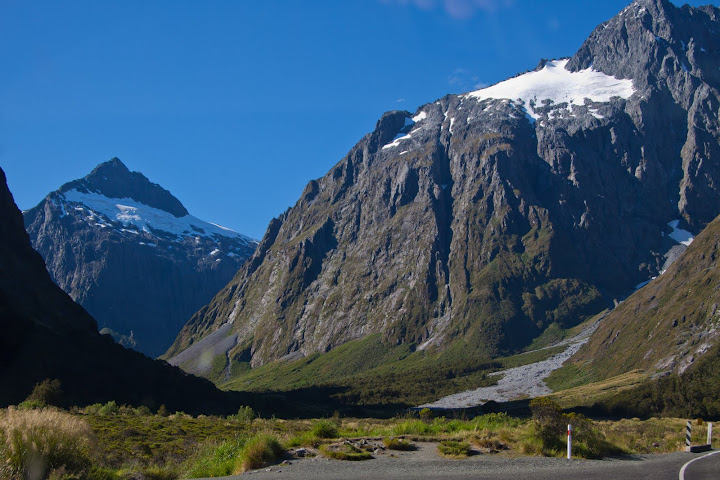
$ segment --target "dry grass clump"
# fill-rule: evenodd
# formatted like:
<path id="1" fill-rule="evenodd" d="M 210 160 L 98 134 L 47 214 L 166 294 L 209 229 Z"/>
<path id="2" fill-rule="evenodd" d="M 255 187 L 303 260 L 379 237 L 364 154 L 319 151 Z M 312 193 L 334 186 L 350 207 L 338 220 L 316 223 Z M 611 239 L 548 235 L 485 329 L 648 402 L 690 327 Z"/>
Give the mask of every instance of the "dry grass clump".
<path id="1" fill-rule="evenodd" d="M 638 453 L 661 453 L 681 450 L 684 446 L 684 432 L 686 419 L 666 419 L 652 418 L 645 421 L 635 418 L 612 421 L 604 421 L 596 422 L 597 427 L 606 437 L 608 441 L 629 452 Z M 703 443 L 706 434 L 706 430 L 694 426 L 693 433 L 693 440 Z"/>
<path id="2" fill-rule="evenodd" d="M 417 449 L 416 445 L 404 439 L 393 437 L 387 437 L 383 439 L 384 446 L 390 450 L 403 451 L 412 451 Z"/>
<path id="3" fill-rule="evenodd" d="M 261 468 L 274 462 L 284 453 L 284 449 L 280 444 L 277 439 L 269 435 L 261 434 L 251 438 L 246 444 L 241 457 L 241 470 L 233 473 L 241 473 L 248 470 Z"/>
<path id="4" fill-rule="evenodd" d="M 469 442 L 475 445 L 480 449 L 488 453 L 497 453 L 505 450 L 509 450 L 510 446 L 502 440 L 498 432 L 488 431 L 483 431 L 471 435 L 468 439 Z"/>
<path id="5" fill-rule="evenodd" d="M 373 455 L 369 452 L 361 449 L 351 444 L 345 443 L 340 444 L 322 445 L 320 448 L 320 452 L 326 457 L 338 460 L 357 461 L 373 459 Z"/>
<path id="6" fill-rule="evenodd" d="M 96 439 L 88 423 L 82 419 L 59 410 L 51 409 L 19 410 L 10 406 L 8 410 L 0 411 L 0 479 L 39 479 L 46 478 L 53 471 L 61 470 L 68 473 L 82 473 L 91 467 L 91 451 L 95 445 Z"/>
<path id="7" fill-rule="evenodd" d="M 447 440 L 440 443 L 437 448 L 440 453 L 444 456 L 452 458 L 464 458 L 470 455 L 470 445 L 466 442 L 459 441 L 453 440 Z"/>

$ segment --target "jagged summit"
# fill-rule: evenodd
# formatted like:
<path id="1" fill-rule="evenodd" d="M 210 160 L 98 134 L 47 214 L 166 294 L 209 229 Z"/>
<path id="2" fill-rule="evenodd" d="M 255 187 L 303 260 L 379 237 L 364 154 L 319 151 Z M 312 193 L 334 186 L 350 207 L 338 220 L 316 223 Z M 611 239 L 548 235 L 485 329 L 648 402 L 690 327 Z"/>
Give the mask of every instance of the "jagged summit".
<path id="1" fill-rule="evenodd" d="M 249 237 L 190 215 L 180 201 L 167 191 L 138 172 L 131 172 L 119 159 L 115 158 L 98 166 L 86 177 L 65 184 L 58 190 L 49 194 L 40 204 L 24 213 L 25 224 L 34 246 L 42 255 L 55 282 L 95 317 L 101 329 L 105 329 L 122 343 L 154 356 L 161 354 L 187 318 L 224 285 L 253 252 L 257 243 Z"/>
<path id="2" fill-rule="evenodd" d="M 413 112 L 390 111 L 323 177 L 309 182 L 298 203 L 271 224 L 259 250 L 228 286 L 190 320 L 166 355 L 171 358 L 215 331 L 216 348 L 205 355 L 228 364 L 224 378 L 233 377 L 232 366 L 243 362 L 255 367 L 290 355 L 298 356 L 327 351 L 347 342 L 379 333 L 386 345 L 405 345 L 412 350 L 490 357 L 523 349 L 545 332 L 569 327 L 631 293 L 636 286 L 665 270 L 670 251 L 686 247 L 676 239 L 678 228 L 693 236 L 720 212 L 720 97 L 714 85 L 720 58 L 720 25 L 714 9 L 677 8 L 668 2 L 635 3 L 595 30 L 571 60 L 545 62 L 540 68 L 479 91 L 444 97 Z M 191 371 L 203 373 L 186 355 L 177 360 Z"/>
<path id="3" fill-rule="evenodd" d="M 84 193 L 97 193 L 112 198 L 130 198 L 148 206 L 163 210 L 177 217 L 188 216 L 188 212 L 181 202 L 168 191 L 157 184 L 151 182 L 142 174 L 138 172 L 132 172 L 116 157 L 108 161 L 100 164 L 88 175 L 82 179 L 64 184 L 59 190 L 62 194 L 72 190 L 77 190 Z"/>

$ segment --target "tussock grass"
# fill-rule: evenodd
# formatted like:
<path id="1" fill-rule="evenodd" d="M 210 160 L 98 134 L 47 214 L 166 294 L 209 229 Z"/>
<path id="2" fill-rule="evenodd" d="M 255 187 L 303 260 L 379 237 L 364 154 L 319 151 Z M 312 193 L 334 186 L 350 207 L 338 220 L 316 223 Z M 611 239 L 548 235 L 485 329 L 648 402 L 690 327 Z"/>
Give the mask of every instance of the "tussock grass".
<path id="1" fill-rule="evenodd" d="M 384 444 L 387 449 L 401 451 L 412 451 L 417 449 L 416 445 L 404 439 L 392 437 L 387 437 L 382 440 Z"/>
<path id="2" fill-rule="evenodd" d="M 68 413 L 54 409 L 21 410 L 11 407 L 0 412 L 0 478 L 46 478 L 53 471 L 62 471 L 75 474 L 82 474 L 91 468 L 91 454 L 96 441 L 96 437 L 87 422 Z"/>
<path id="3" fill-rule="evenodd" d="M 360 449 L 352 445 L 344 444 L 342 446 L 336 447 L 329 445 L 324 445 L 320 447 L 320 452 L 326 457 L 339 460 L 354 461 L 368 460 L 374 458 L 371 453 Z"/>
<path id="4" fill-rule="evenodd" d="M 447 440 L 441 442 L 437 447 L 440 454 L 446 457 L 455 458 L 462 458 L 466 457 L 470 455 L 470 446 L 467 442 L 461 441 L 451 440 Z"/>
<path id="5" fill-rule="evenodd" d="M 603 399 L 612 397 L 616 395 L 620 392 L 626 391 L 638 386 L 648 378 L 648 375 L 638 370 L 634 370 L 629 372 L 604 380 L 583 385 L 556 392 L 548 396 L 562 407 L 588 406 Z M 571 365 L 567 368 L 574 369 L 578 368 Z M 558 380 L 557 385 L 561 385 L 562 380 Z M 561 372 L 565 367 L 555 372 Z"/>
<path id="6" fill-rule="evenodd" d="M 318 438 L 323 439 L 327 439 L 338 438 L 338 430 L 337 425 L 333 422 L 329 420 L 320 420 L 313 425 L 311 431 L 312 435 Z"/>
<path id="7" fill-rule="evenodd" d="M 201 446 L 195 456 L 185 463 L 184 476 L 188 478 L 213 477 L 239 474 L 249 470 L 256 469 L 272 464 L 284 453 L 284 449 L 276 438 L 268 434 L 262 433 L 247 437 L 238 437 L 218 443 L 214 442 L 209 442 Z"/>

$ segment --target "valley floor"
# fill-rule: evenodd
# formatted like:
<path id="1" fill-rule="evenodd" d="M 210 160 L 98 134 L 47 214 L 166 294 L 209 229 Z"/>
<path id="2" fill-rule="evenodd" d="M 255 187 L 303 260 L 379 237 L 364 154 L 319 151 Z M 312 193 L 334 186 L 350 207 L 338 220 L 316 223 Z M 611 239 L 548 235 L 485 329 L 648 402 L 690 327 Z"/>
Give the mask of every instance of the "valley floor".
<path id="1" fill-rule="evenodd" d="M 446 409 L 469 408 L 484 404 L 488 401 L 504 402 L 526 398 L 532 398 L 550 394 L 552 390 L 543 381 L 554 371 L 558 369 L 586 342 L 597 327 L 601 319 L 600 319 L 590 325 L 577 335 L 554 346 L 567 345 L 565 350 L 547 359 L 494 373 L 490 375 L 502 375 L 501 379 L 494 385 L 461 392 L 444 397 L 436 401 L 419 406 L 421 407 Z"/>
<path id="2" fill-rule="evenodd" d="M 709 480 L 717 477 L 704 476 L 703 471 L 714 472 L 720 471 L 720 454 L 705 458 L 706 453 L 696 454 L 677 452 L 666 454 L 630 455 L 601 460 L 590 460 L 538 457 L 514 457 L 478 454 L 462 460 L 445 459 L 437 455 L 436 443 L 421 443 L 418 450 L 413 452 L 397 452 L 395 456 L 382 455 L 372 460 L 357 462 L 331 460 L 321 457 L 292 460 L 288 463 L 277 465 L 257 471 L 247 472 L 243 475 L 222 478 L 229 480 L 242 478 L 247 474 L 258 480 L 266 478 L 304 480 L 323 478 L 330 479 L 369 480 L 388 478 L 399 479 L 429 478 L 434 479 L 496 479 L 517 478 L 521 475 L 524 480 L 555 480 L 559 478 L 589 478 L 601 480 L 645 479 L 652 480 L 676 480 L 682 467 L 691 460 L 698 459 L 686 468 L 685 476 L 687 480 Z"/>

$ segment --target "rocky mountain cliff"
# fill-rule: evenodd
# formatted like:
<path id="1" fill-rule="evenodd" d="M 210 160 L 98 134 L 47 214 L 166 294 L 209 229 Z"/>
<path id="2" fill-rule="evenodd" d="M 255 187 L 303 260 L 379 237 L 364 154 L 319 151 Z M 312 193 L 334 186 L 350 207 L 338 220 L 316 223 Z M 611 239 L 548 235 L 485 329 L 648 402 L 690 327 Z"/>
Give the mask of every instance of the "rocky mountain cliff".
<path id="1" fill-rule="evenodd" d="M 25 225 L 34 247 L 44 258 L 53 280 L 96 319 L 101 330 L 111 334 L 122 344 L 152 356 L 158 356 L 167 349 L 187 319 L 223 287 L 254 250 L 257 242 L 245 236 L 191 216 L 179 200 L 138 172 L 130 172 L 120 160 L 113 159 L 98 166 L 85 178 L 67 183 L 47 196 L 40 204 L 24 213 Z"/>
<path id="2" fill-rule="evenodd" d="M 23 227 L 23 219 L 7 187 L 4 172 L 0 169 L 0 288 L 0 323 L 3 329 L 0 338 L 0 406 L 19 403 L 32 391 L 34 385 L 47 378 L 60 379 L 63 391 L 62 404 L 68 406 L 115 400 L 120 404 L 145 405 L 155 409 L 164 404 L 172 411 L 181 410 L 189 412 L 233 412 L 245 398 L 239 394 L 229 395 L 216 389 L 210 382 L 186 374 L 178 369 L 117 345 L 110 336 L 99 334 L 93 318 L 52 282 L 39 254 L 32 249 L 28 236 Z"/>
<path id="3" fill-rule="evenodd" d="M 379 332 L 388 344 L 409 344 L 413 350 L 441 351 L 451 348 L 474 357 L 491 357 L 520 350 L 549 328 L 568 328 L 632 292 L 638 284 L 661 273 L 697 232 L 720 213 L 720 94 L 720 9 L 676 7 L 666 0 L 638 0 L 594 31 L 573 58 L 541 62 L 536 69 L 483 90 L 444 97 L 412 112 L 390 111 L 325 177 L 309 182 L 297 204 L 271 223 L 255 254 L 217 296 L 190 319 L 166 355 L 174 363 L 201 374 L 227 357 L 226 379 L 232 376 L 232 362 L 256 366 L 282 358 L 298 358 L 313 352 L 325 352 L 351 340 Z"/>

